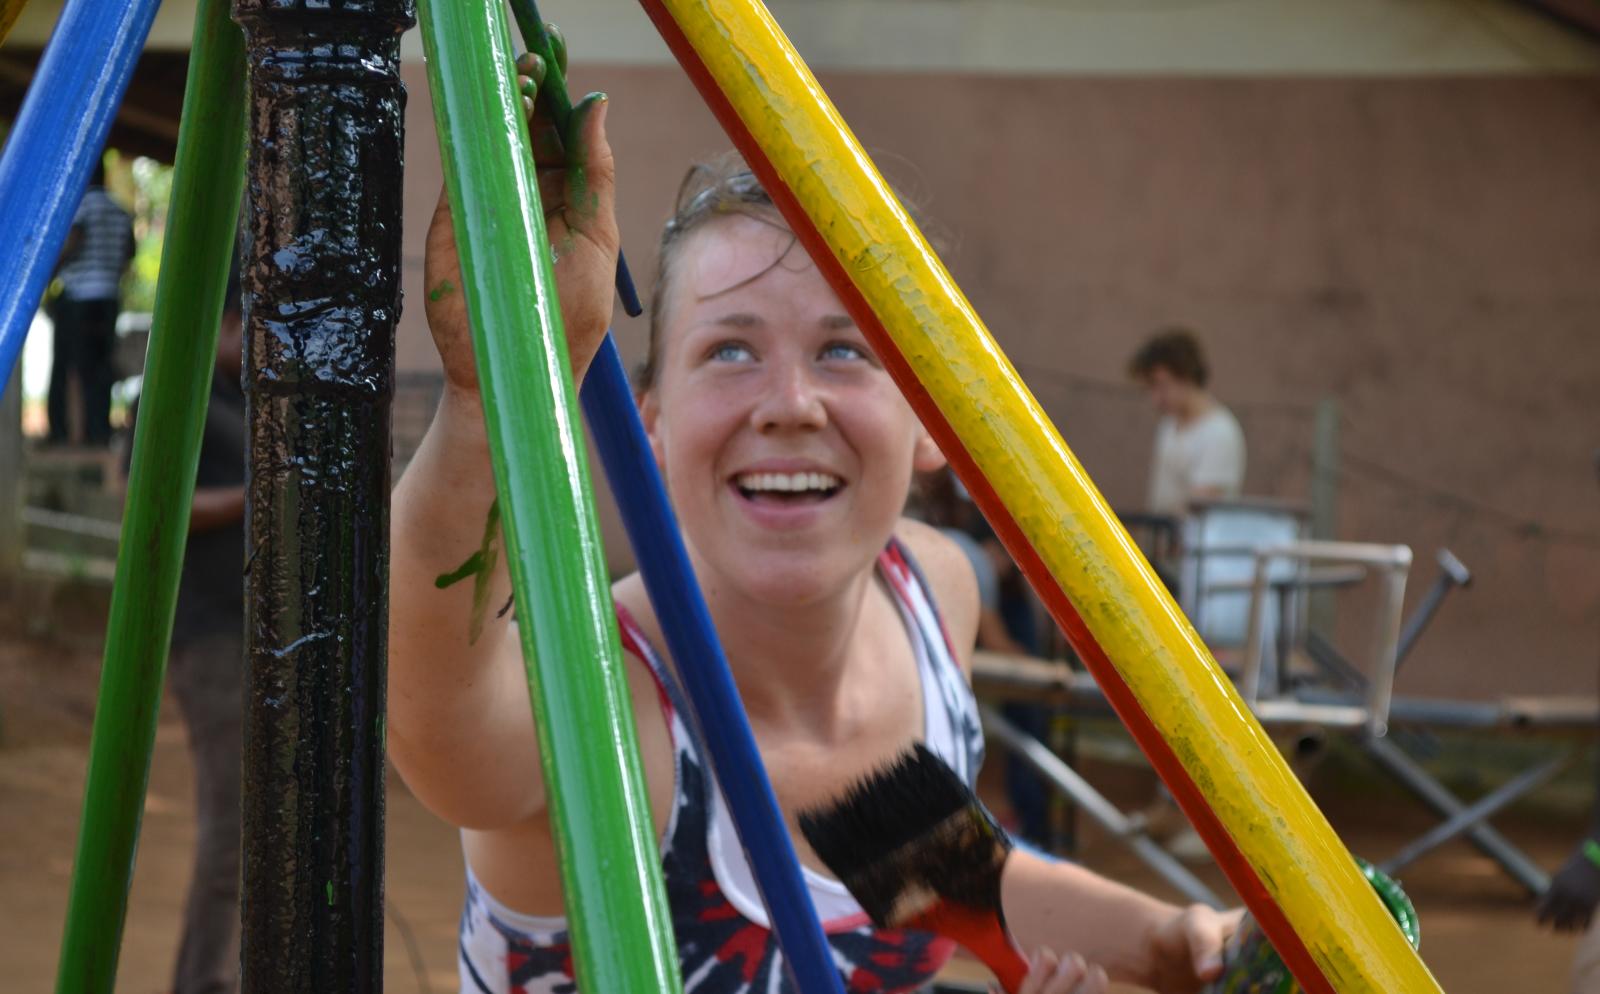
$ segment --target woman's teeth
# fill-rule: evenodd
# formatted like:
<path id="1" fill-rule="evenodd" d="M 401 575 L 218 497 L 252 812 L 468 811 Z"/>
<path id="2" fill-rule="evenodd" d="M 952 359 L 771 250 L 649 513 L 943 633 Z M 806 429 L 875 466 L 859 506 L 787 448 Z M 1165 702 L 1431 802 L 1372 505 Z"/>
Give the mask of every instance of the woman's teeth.
<path id="1" fill-rule="evenodd" d="M 828 473 L 803 472 L 799 473 L 748 473 L 739 475 L 735 480 L 735 485 L 747 495 L 761 494 L 801 495 L 808 494 L 829 494 L 837 490 L 843 483 L 838 477 Z"/>

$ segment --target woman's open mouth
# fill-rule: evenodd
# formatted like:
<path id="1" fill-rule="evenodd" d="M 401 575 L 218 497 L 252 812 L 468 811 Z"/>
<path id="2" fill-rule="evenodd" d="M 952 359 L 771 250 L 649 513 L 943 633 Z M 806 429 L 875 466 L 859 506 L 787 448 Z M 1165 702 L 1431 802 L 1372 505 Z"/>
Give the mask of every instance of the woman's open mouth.
<path id="1" fill-rule="evenodd" d="M 844 485 L 840 478 L 826 472 L 796 472 L 792 473 L 752 472 L 737 475 L 733 481 L 734 486 L 743 497 L 755 503 L 784 506 L 822 502 L 836 495 Z"/>

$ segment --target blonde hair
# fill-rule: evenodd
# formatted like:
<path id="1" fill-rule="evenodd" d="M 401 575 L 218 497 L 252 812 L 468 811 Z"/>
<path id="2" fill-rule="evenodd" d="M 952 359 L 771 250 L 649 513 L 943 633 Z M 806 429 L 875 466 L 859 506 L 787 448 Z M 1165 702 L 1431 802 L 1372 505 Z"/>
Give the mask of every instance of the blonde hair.
<path id="1" fill-rule="evenodd" d="M 663 230 L 658 252 L 657 276 L 650 297 L 647 355 L 636 371 L 635 385 L 640 394 L 654 387 L 659 371 L 660 348 L 668 291 L 681 245 L 691 233 L 715 219 L 735 215 L 747 216 L 785 231 L 791 230 L 768 192 L 738 153 L 730 152 L 691 167 L 680 184 L 673 212 Z M 748 278 L 751 283 L 782 262 L 792 244 L 774 258 L 772 265 Z M 915 207 L 902 196 L 901 201 L 919 226 L 923 224 Z"/>

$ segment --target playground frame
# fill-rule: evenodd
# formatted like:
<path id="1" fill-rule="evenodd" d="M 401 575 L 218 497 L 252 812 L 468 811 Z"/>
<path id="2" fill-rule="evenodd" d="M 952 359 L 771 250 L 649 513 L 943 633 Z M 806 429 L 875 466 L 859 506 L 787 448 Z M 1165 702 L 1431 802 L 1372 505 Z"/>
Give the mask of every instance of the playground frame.
<path id="1" fill-rule="evenodd" d="M 1349 857 L 769 14 L 756 0 L 643 0 L 644 8 L 876 350 L 1100 685 L 1304 987 L 1320 994 L 1438 989 Z M 389 43 L 411 18 L 407 0 L 353 0 L 334 12 L 240 0 L 234 16 L 251 28 L 251 126 L 258 155 L 249 187 L 246 363 L 257 445 L 274 438 L 277 474 L 252 447 L 250 535 L 283 548 L 271 583 L 251 582 L 250 672 L 253 729 L 297 731 L 269 750 L 283 781 L 250 780 L 246 790 L 328 791 L 296 808 L 247 801 L 246 867 L 269 851 L 251 846 L 301 838 L 292 858 L 325 857 L 286 886 L 263 878 L 246 891 L 245 921 L 292 925 L 314 958 L 275 942 L 245 957 L 247 991 L 379 990 L 371 916 L 381 905 L 382 619 L 385 613 L 386 513 L 350 493 L 314 507 L 310 466 L 357 466 L 369 484 L 389 476 L 374 454 L 386 444 L 394 311 L 347 315 L 358 303 L 288 279 L 315 219 L 370 206 L 355 186 L 362 158 L 293 161 L 270 182 L 258 157 L 267 142 L 306 137 L 276 124 L 263 70 L 348 37 L 371 41 L 381 77 L 392 76 Z M 501 504 L 500 508 L 582 987 L 610 991 L 676 990 L 677 980 L 584 457 L 504 11 L 492 0 L 420 6 Z M 111 630 L 133 634 L 108 643 L 68 934 L 120 935 L 184 534 L 231 229 L 244 133 L 237 90 L 215 85 L 220 117 L 200 112 L 211 78 L 236 79 L 245 62 L 219 0 L 202 0 L 176 187 L 189 183 L 172 219 L 151 343 L 153 390 L 173 401 L 140 417 Z M 58 253 L 68 204 L 105 136 L 102 123 L 69 144 L 43 143 L 68 82 L 41 67 L 39 112 L 21 119 L 0 163 L 0 211 L 18 199 L 8 181 L 25 155 L 54 192 L 28 215 L 39 234 L 6 285 L 19 288 L 0 313 L 0 369 L 10 369 L 41 288 L 40 266 Z M 343 388 L 360 391 L 381 434 L 342 438 L 339 418 L 301 418 Z M 116 964 L 102 954 L 82 978 L 67 958 L 86 950 L 65 942 L 59 990 L 109 991 Z M 130 56 L 74 106 L 103 120 L 126 85 Z M 357 703 L 324 715 L 305 693 L 274 695 L 285 679 L 307 688 L 358 685 Z M 358 237 L 398 238 L 398 200 L 377 193 Z M 353 250 L 380 290 L 395 280 L 397 254 L 378 240 Z M 353 198 L 323 200 L 282 228 L 312 172 Z M 133 16 L 108 28 L 120 51 L 137 52 L 150 21 Z M 298 532 L 308 515 L 340 540 L 338 557 Z M 83 38 L 59 31 L 45 60 L 68 59 Z M 399 149 L 392 97 L 378 147 Z M 171 464 L 152 455 L 169 435 L 182 441 Z M 336 132 L 347 139 L 372 123 L 345 117 Z M 309 775 L 321 757 L 345 771 L 325 778 Z M 63 23 L 94 4 L 69 0 Z M 320 451 L 353 461 L 300 462 Z M 333 92 L 305 113 L 329 115 Z M 702 712 L 701 726 L 735 717 Z"/>

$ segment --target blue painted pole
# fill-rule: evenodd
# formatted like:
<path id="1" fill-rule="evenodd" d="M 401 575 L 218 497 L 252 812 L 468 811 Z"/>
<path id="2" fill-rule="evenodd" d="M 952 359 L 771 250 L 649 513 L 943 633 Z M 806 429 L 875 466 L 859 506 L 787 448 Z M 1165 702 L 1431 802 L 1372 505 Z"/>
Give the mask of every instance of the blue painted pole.
<path id="1" fill-rule="evenodd" d="M 581 393 L 581 401 L 668 648 L 689 698 L 691 717 L 706 746 L 789 968 L 800 990 L 810 994 L 843 994 L 841 980 L 801 875 L 800 867 L 708 610 L 697 583 L 640 419 L 618 350 L 608 334 L 588 372 Z"/>
<path id="2" fill-rule="evenodd" d="M 690 564 L 658 470 L 636 410 L 627 376 L 612 337 L 608 334 L 587 375 L 579 395 L 646 586 L 689 700 L 690 718 L 705 743 L 788 967 L 800 990 L 813 994 L 843 994 L 840 977 L 800 872 L 799 863 L 763 765 L 739 695 Z M 561 66 L 535 0 L 511 0 L 510 5 L 526 48 L 545 60 L 546 74 L 539 96 L 564 134 L 572 110 Z M 642 311 L 624 256 L 619 252 L 616 286 L 626 314 L 637 317 Z"/>
<path id="3" fill-rule="evenodd" d="M 58 256 L 95 160 L 99 156 L 158 7 L 158 0 L 67 0 L 0 158 L 0 237 L 8 249 L 0 254 L 0 382 L 9 377 Z"/>

